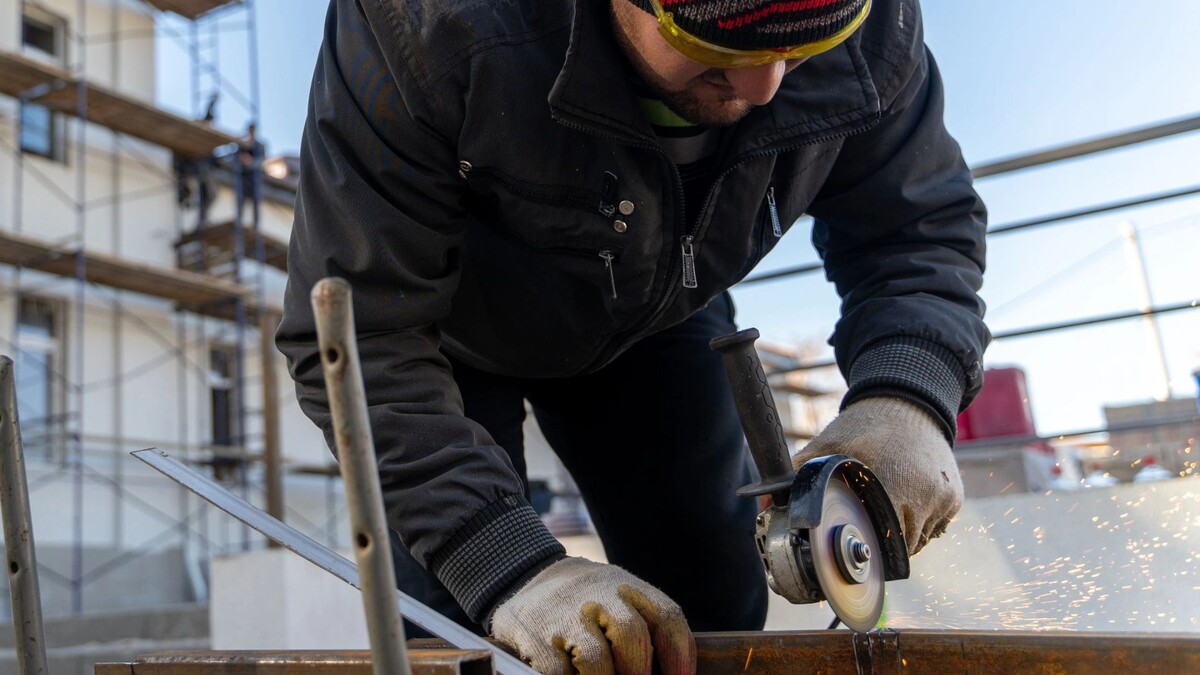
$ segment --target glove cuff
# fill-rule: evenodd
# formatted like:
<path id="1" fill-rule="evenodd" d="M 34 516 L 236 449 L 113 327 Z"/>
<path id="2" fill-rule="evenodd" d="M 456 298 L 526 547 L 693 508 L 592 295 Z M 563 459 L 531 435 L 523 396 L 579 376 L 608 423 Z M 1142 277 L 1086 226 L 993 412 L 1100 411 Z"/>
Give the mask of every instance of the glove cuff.
<path id="1" fill-rule="evenodd" d="M 953 445 L 957 430 L 956 419 L 966 385 L 966 375 L 962 367 L 949 350 L 934 342 L 920 338 L 905 337 L 880 341 L 861 352 L 850 368 L 848 379 L 849 389 L 841 404 L 843 410 L 851 404 L 864 398 L 878 396 L 890 396 L 906 399 L 924 408 L 933 414 L 948 442 Z"/>
<path id="2" fill-rule="evenodd" d="M 519 495 L 510 495 L 488 505 L 464 524 L 430 560 L 430 569 L 447 588 L 472 620 L 481 622 L 507 590 L 565 556 L 565 549 L 549 532 L 532 507 Z"/>

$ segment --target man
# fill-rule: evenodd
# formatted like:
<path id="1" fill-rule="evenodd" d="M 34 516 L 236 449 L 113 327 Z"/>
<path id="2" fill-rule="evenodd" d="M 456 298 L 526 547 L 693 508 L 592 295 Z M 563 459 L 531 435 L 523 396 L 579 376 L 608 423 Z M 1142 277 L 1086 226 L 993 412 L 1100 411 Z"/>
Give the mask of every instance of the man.
<path id="1" fill-rule="evenodd" d="M 389 522 L 419 566 L 401 548 L 400 586 L 435 605 L 443 583 L 462 611 L 543 671 L 649 673 L 653 660 L 668 674 L 694 669 L 692 630 L 754 630 L 763 626 L 767 592 L 752 540 L 754 504 L 732 493 L 750 478 L 741 433 L 719 359 L 706 343 L 735 329 L 727 288 L 745 276 L 803 212 L 815 216 L 814 240 L 844 305 L 832 342 L 850 386 L 842 414 L 801 456 L 845 452 L 870 464 L 890 491 L 912 552 L 944 530 L 963 494 L 950 448 L 956 414 L 978 390 L 987 332 L 981 321 L 984 211 L 956 145 L 943 128 L 941 81 L 923 46 L 916 0 L 515 0 L 508 2 L 333 1 L 313 82 L 284 318 L 278 336 L 306 414 L 331 433 L 307 293 L 320 276 L 339 275 L 353 284 L 359 345 Z M 526 502 L 521 437 L 524 399 L 579 486 L 612 565 L 567 558 Z M 803 299 L 780 294 L 780 311 L 804 311 Z"/>
<path id="2" fill-rule="evenodd" d="M 239 217 L 244 217 L 244 208 L 247 202 L 251 205 L 251 222 L 257 227 L 259 220 L 259 202 L 261 189 L 262 171 L 265 154 L 265 145 L 258 139 L 256 123 L 251 121 L 247 126 L 246 134 L 239 143 L 236 153 L 236 168 L 240 189 L 237 197 Z"/>

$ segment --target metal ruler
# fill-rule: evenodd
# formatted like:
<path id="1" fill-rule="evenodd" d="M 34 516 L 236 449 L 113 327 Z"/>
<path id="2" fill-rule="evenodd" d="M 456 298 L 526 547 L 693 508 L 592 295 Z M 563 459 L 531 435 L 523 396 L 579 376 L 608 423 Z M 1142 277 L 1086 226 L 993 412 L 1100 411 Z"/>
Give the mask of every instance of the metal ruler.
<path id="1" fill-rule="evenodd" d="M 273 517 L 181 462 L 170 457 L 156 447 L 130 453 L 135 457 L 246 525 L 355 588 L 361 590 L 357 568 L 354 563 L 297 530 Z M 518 659 L 412 597 L 399 592 L 400 610 L 404 617 L 460 649 L 477 649 L 491 652 L 496 672 L 500 675 L 537 675 L 533 669 Z"/>

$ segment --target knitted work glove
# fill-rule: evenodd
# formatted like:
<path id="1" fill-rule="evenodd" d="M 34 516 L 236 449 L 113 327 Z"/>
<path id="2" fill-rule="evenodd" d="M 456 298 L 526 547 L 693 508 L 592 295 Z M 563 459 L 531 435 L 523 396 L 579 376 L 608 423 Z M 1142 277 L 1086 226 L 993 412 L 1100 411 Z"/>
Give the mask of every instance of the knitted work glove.
<path id="1" fill-rule="evenodd" d="M 656 657 L 663 675 L 692 675 L 695 671 L 696 649 L 693 637 L 680 609 L 667 595 L 618 567 L 570 557 L 548 566 L 493 611 L 490 629 L 496 639 L 513 648 L 538 671 L 545 674 L 620 675 L 649 675 Z"/>
<path id="2" fill-rule="evenodd" d="M 963 485 L 954 457 L 942 431 L 930 413 L 913 403 L 898 397 L 870 397 L 852 403 L 792 460 L 796 469 L 810 459 L 835 454 L 844 454 L 862 462 L 877 475 L 888 494 L 900 520 L 910 556 L 920 551 L 929 540 L 942 534 L 962 505 Z"/>

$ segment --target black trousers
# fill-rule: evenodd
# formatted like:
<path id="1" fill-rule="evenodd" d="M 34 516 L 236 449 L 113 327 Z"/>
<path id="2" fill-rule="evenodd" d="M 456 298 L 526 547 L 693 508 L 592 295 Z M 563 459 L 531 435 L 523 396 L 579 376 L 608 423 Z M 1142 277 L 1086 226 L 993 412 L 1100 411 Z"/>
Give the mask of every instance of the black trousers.
<path id="1" fill-rule="evenodd" d="M 609 560 L 654 585 L 680 604 L 694 631 L 760 630 L 765 622 L 767 599 L 765 576 L 753 542 L 755 500 L 735 497 L 735 489 L 751 481 L 751 466 L 720 358 L 708 345 L 710 338 L 735 331 L 733 305 L 726 293 L 682 324 L 645 339 L 596 374 L 560 379 L 523 379 L 491 375 L 453 361 L 455 379 L 462 393 L 467 416 L 483 425 L 508 453 L 515 468 L 525 477 L 522 426 L 528 399 L 541 430 L 577 484 Z M 478 632 L 482 630 L 468 618 L 438 580 L 422 568 L 392 536 L 399 588 Z M 405 625 L 411 636 L 424 635 L 412 625 Z"/>

